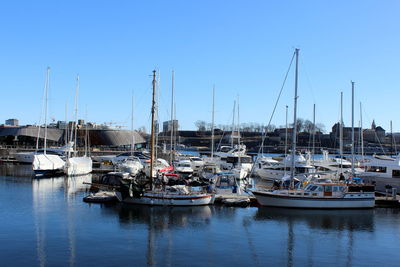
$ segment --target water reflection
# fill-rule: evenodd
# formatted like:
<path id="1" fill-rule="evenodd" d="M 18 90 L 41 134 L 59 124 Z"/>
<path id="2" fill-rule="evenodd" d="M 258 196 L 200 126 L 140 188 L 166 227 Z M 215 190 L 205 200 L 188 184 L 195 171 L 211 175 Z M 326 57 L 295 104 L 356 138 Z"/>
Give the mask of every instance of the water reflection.
<path id="1" fill-rule="evenodd" d="M 1 175 L 6 176 L 25 177 L 32 177 L 34 173 L 31 164 L 21 164 L 5 163 L 1 163 L 0 166 L 0 171 Z"/>
<path id="2" fill-rule="evenodd" d="M 83 184 L 83 182 L 91 182 L 92 178 L 92 174 L 75 177 L 59 177 L 36 179 L 31 179 L 32 185 L 33 213 L 33 217 L 35 229 L 36 239 L 37 259 L 40 266 L 46 266 L 48 263 L 46 247 L 47 243 L 49 243 L 52 237 L 50 236 L 48 242 L 47 240 L 48 226 L 51 230 L 54 226 L 48 224 L 50 217 L 51 219 L 56 210 L 63 210 L 66 216 L 65 220 L 67 233 L 67 242 L 69 255 L 68 260 L 70 266 L 74 266 L 76 256 L 75 225 L 77 219 L 75 215 L 76 211 L 74 196 L 80 192 L 84 192 L 88 190 L 88 185 Z M 59 197 L 60 193 L 64 195 L 65 202 L 60 201 Z"/>
<path id="3" fill-rule="evenodd" d="M 309 228 L 314 229 L 338 230 L 340 231 L 344 230 L 357 231 L 367 231 L 371 232 L 374 231 L 374 209 L 356 210 L 316 210 L 294 209 L 263 207 L 258 209 L 254 220 L 270 220 L 291 222 L 300 223 L 305 223 Z"/>
<path id="4" fill-rule="evenodd" d="M 320 253 L 322 249 L 319 247 L 324 239 L 329 239 L 330 235 L 334 236 L 336 247 L 330 247 L 326 256 L 333 253 L 336 257 L 341 258 L 346 266 L 353 266 L 354 236 L 364 232 L 367 233 L 374 232 L 374 210 L 370 209 L 364 210 L 315 210 L 293 209 L 263 207 L 258 209 L 254 217 L 255 221 L 272 221 L 287 224 L 287 237 L 283 236 L 287 241 L 287 265 L 292 267 L 295 262 L 295 251 L 301 249 L 307 254 L 308 265 L 316 265 L 320 259 L 321 255 Z"/>
<path id="5" fill-rule="evenodd" d="M 127 228 L 131 224 L 144 224 L 149 226 L 154 231 L 162 231 L 174 228 L 199 227 L 203 227 L 209 224 L 212 214 L 210 206 L 177 207 L 178 206 L 150 206 L 140 205 L 119 204 L 115 205 L 105 205 L 101 206 L 107 211 L 105 212 L 117 213 L 120 223 Z"/>

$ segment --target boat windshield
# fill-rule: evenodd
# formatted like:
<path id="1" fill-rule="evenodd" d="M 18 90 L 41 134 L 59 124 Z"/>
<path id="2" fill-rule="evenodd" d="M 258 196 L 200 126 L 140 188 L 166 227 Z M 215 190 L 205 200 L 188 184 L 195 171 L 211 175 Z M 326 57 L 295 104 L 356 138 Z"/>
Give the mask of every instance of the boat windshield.
<path id="1" fill-rule="evenodd" d="M 316 190 L 319 186 L 311 184 L 310 184 L 306 186 L 305 190 L 308 191 L 316 191 Z"/>

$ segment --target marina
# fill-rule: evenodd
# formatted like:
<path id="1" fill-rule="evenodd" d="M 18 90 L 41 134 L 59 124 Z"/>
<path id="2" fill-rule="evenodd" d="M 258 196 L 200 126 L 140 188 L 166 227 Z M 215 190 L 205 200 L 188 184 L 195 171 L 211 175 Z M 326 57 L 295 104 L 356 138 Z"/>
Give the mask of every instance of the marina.
<path id="1" fill-rule="evenodd" d="M 396 266 L 399 259 L 398 249 L 400 209 L 384 208 L 361 210 L 313 210 L 258 207 L 243 208 L 220 205 L 189 207 L 153 207 L 118 203 L 110 204 L 83 203 L 82 198 L 87 195 L 90 186 L 82 183 L 92 181 L 93 175 L 77 177 L 62 177 L 42 179 L 20 176 L 25 171 L 15 166 L 9 168 L 8 176 L 4 176 L 4 165 L 0 165 L 0 169 L 3 174 L 0 178 L 0 192 L 2 199 L 0 235 L 2 239 L 0 254 L 3 266 L 18 265 L 40 266 L 55 265 L 103 265 L 130 264 L 133 260 L 138 265 L 165 265 L 186 266 L 189 260 L 196 266 L 205 265 L 247 265 L 262 266 L 266 264 L 277 265 L 310 265 L 331 264 L 353 266 L 368 266 L 381 264 L 382 258 L 389 259 L 385 262 L 385 266 Z M 25 257 L 20 256 L 22 250 Z"/>
<path id="2" fill-rule="evenodd" d="M 400 94 L 398 72 L 400 37 L 398 33 L 400 2 L 392 1 L 234 1 L 87 1 L 37 2 L 23 0 L 2 2 L 0 21 L 2 25 L 0 80 L 1 95 L 0 120 L 0 267 L 46 266 L 202 266 L 400 266 L 400 124 L 398 120 Z"/>

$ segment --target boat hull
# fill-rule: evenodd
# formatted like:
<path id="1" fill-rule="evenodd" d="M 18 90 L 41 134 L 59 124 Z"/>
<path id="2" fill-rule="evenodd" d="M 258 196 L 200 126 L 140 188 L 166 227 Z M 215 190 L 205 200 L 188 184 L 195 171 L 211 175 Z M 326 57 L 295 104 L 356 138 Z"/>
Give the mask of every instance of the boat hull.
<path id="1" fill-rule="evenodd" d="M 355 198 L 343 197 L 339 198 L 331 197 L 333 198 L 323 197 L 297 197 L 285 195 L 281 195 L 275 194 L 271 192 L 253 192 L 259 204 L 263 206 L 279 207 L 294 208 L 304 208 L 327 209 L 348 209 L 369 208 L 373 208 L 375 204 L 375 199 L 371 197 L 359 197 Z"/>
<path id="2" fill-rule="evenodd" d="M 83 156 L 85 157 L 74 157 L 67 159 L 67 161 L 65 167 L 65 171 L 68 176 L 72 176 L 83 175 L 88 174 L 92 172 L 92 161 L 90 157 L 89 157 Z"/>
<path id="3" fill-rule="evenodd" d="M 122 200 L 123 202 L 131 204 L 155 205 L 168 206 L 196 206 L 207 205 L 212 204 L 214 200 L 214 196 L 210 194 L 195 194 L 185 195 L 179 194 L 157 193 L 151 193 L 145 192 L 142 196 L 138 197 L 128 197 Z"/>
<path id="4" fill-rule="evenodd" d="M 32 168 L 34 172 L 35 176 L 45 177 L 54 176 L 60 175 L 64 173 L 64 169 L 65 163 L 60 157 L 56 155 L 44 154 L 34 154 L 34 159 L 32 164 Z"/>

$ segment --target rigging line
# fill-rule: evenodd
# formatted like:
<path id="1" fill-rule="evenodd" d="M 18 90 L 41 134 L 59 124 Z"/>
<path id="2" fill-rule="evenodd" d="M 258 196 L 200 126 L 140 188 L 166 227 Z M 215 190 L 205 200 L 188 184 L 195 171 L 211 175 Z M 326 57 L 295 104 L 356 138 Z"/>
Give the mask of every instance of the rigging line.
<path id="1" fill-rule="evenodd" d="M 262 138 L 262 142 L 258 152 L 259 155 L 261 149 L 264 145 L 266 134 L 266 129 L 269 128 L 270 125 L 274 115 L 279 101 L 284 87 L 286 83 L 287 78 L 291 68 L 293 61 L 295 57 L 295 53 L 294 53 L 291 60 L 287 71 L 282 85 L 276 101 L 271 115 L 268 123 L 264 131 L 263 137 Z"/>
<path id="2" fill-rule="evenodd" d="M 288 76 L 293 62 L 296 55 L 296 51 L 295 50 L 292 57 L 287 71 L 282 85 L 276 101 L 270 118 L 268 124 L 264 130 L 264 132 L 262 138 L 261 146 L 259 147 L 257 155 L 255 160 L 256 162 L 258 158 L 260 153 L 264 146 L 265 138 L 267 133 L 267 129 L 269 128 L 273 117 L 275 112 L 280 98 Z M 249 177 L 250 177 L 253 175 L 255 167 L 255 164 L 253 164 L 253 166 L 251 169 Z"/>

